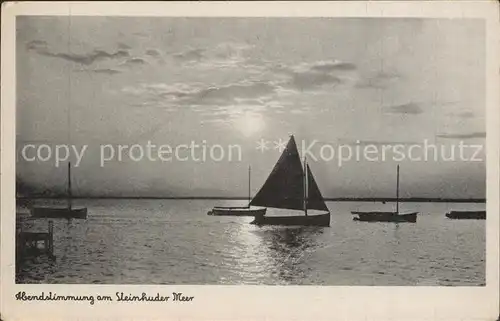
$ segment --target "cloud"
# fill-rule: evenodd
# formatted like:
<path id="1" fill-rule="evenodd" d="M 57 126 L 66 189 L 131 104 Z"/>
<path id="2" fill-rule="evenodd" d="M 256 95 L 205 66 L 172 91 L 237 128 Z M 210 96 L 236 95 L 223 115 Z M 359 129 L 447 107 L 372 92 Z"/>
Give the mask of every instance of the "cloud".
<path id="1" fill-rule="evenodd" d="M 200 121 L 200 124 L 214 124 L 227 125 L 227 121 L 223 119 L 219 118 L 213 118 L 211 119 L 204 119 Z"/>
<path id="2" fill-rule="evenodd" d="M 303 63 L 297 66 L 293 65 L 274 65 L 265 61 L 246 60 L 241 53 L 252 47 L 243 45 L 239 46 L 232 43 L 220 45 L 213 49 L 193 49 L 175 54 L 174 58 L 186 60 L 185 66 L 195 68 L 221 66 L 228 66 L 242 58 L 243 62 L 235 64 L 240 70 L 244 69 L 248 74 L 249 70 L 257 70 L 254 66 L 260 63 L 261 72 L 256 76 L 249 76 L 247 80 L 226 84 L 186 83 L 175 83 L 171 84 L 163 83 L 143 84 L 123 88 L 122 92 L 131 96 L 130 102 L 140 102 L 138 106 L 157 106 L 161 108 L 188 108 L 206 119 L 216 118 L 231 119 L 244 113 L 252 113 L 259 114 L 273 112 L 286 112 L 292 114 L 304 114 L 310 111 L 308 106 L 299 106 L 294 96 L 306 91 L 314 91 L 330 88 L 345 81 L 339 76 L 356 69 L 355 65 L 347 62 L 333 61 L 321 61 L 310 63 Z"/>
<path id="3" fill-rule="evenodd" d="M 202 54 L 206 51 L 203 49 L 190 49 L 190 50 L 172 55 L 174 56 L 174 58 L 184 61 L 198 61 L 204 58 L 204 54 Z"/>
<path id="4" fill-rule="evenodd" d="M 439 134 L 435 136 L 439 138 L 450 139 L 466 139 L 485 138 L 486 136 L 486 132 L 471 132 L 473 133 L 468 133 L 444 134 Z"/>
<path id="5" fill-rule="evenodd" d="M 90 65 L 97 61 L 107 59 L 115 59 L 122 58 L 130 56 L 127 50 L 119 50 L 115 52 L 109 52 L 102 50 L 95 50 L 89 53 L 83 54 L 74 53 L 54 52 L 50 51 L 45 41 L 35 40 L 27 43 L 26 48 L 31 51 L 33 51 L 40 55 L 57 58 L 77 63 L 84 65 Z"/>
<path id="6" fill-rule="evenodd" d="M 230 42 L 226 42 L 210 47 L 189 49 L 185 51 L 177 53 L 172 56 L 175 59 L 186 63 L 185 67 L 210 70 L 225 68 L 233 68 L 244 69 L 248 72 L 255 72 L 260 73 L 263 71 L 262 67 L 251 62 L 247 52 L 253 48 L 253 47 L 245 43 Z"/>
<path id="7" fill-rule="evenodd" d="M 387 113 L 401 114 L 405 114 L 416 115 L 423 113 L 423 111 L 419 105 L 415 103 L 409 103 L 405 104 L 399 105 L 383 108 L 385 109 Z"/>
<path id="8" fill-rule="evenodd" d="M 102 69 L 97 69 L 91 70 L 92 72 L 97 73 L 106 74 L 111 75 L 121 73 L 121 71 L 116 69 L 104 68 Z"/>
<path id="9" fill-rule="evenodd" d="M 158 83 L 152 83 L 150 84 L 142 84 L 138 86 L 130 86 L 122 88 L 122 92 L 136 96 L 142 99 L 157 100 L 161 100 L 167 102 L 173 102 L 180 103 L 195 96 L 201 90 L 207 86 L 200 83 L 176 83 L 172 84 Z"/>
<path id="10" fill-rule="evenodd" d="M 401 75 L 391 72 L 381 71 L 374 74 L 366 76 L 366 78 L 360 80 L 355 86 L 359 88 L 378 89 L 383 89 L 387 88 L 391 85 L 396 81 L 401 79 Z"/>
<path id="11" fill-rule="evenodd" d="M 147 61 L 144 59 L 139 57 L 136 57 L 128 59 L 124 62 L 124 64 L 129 65 L 142 65 L 147 64 Z"/>
<path id="12" fill-rule="evenodd" d="M 334 60 L 330 61 L 319 61 L 311 63 L 303 63 L 297 66 L 293 65 L 274 65 L 266 61 L 246 60 L 242 53 L 253 47 L 243 44 L 226 43 L 211 49 L 204 49 L 198 48 L 174 54 L 173 57 L 187 61 L 184 65 L 193 68 L 209 68 L 225 66 L 230 66 L 233 62 L 240 70 L 244 70 L 248 74 L 247 80 L 226 84 L 183 83 L 165 84 L 167 83 L 144 84 L 122 88 L 122 92 L 133 96 L 142 101 L 171 106 L 175 108 L 189 108 L 194 111 L 216 112 L 220 115 L 233 115 L 238 111 L 268 112 L 282 110 L 292 113 L 302 113 L 308 110 L 298 106 L 293 96 L 305 91 L 315 91 L 329 88 L 345 82 L 338 74 L 342 75 L 357 68 L 354 64 Z M 258 75 L 250 76 L 251 71 L 259 71 Z M 241 58 L 242 63 L 235 63 Z M 256 67 L 260 62 L 260 70 Z"/>
<path id="13" fill-rule="evenodd" d="M 296 89 L 301 90 L 299 91 L 309 90 L 328 85 L 334 85 L 339 84 L 343 81 L 339 78 L 330 74 L 325 73 L 307 72 L 302 73 L 294 73 L 291 78 L 291 80 L 287 83 Z"/>
<path id="14" fill-rule="evenodd" d="M 158 57 L 162 55 L 161 54 L 159 50 L 155 49 L 150 49 L 146 50 L 146 55 L 147 55 L 154 57 Z"/>
<path id="15" fill-rule="evenodd" d="M 260 97 L 272 94 L 275 90 L 275 87 L 268 83 L 255 81 L 253 82 L 245 82 L 222 86 L 215 86 L 204 89 L 196 93 L 192 98 L 199 102 L 215 103 L 229 100 L 233 100 L 237 98 L 253 98 Z"/>
<path id="16" fill-rule="evenodd" d="M 121 58 L 129 56 L 128 52 L 121 50 L 113 53 L 109 53 L 105 51 L 101 50 L 94 50 L 93 52 L 86 54 L 74 54 L 62 53 L 40 52 L 37 53 L 48 56 L 53 57 L 59 58 L 78 63 L 85 65 L 90 65 L 99 60 L 115 58 Z"/>
<path id="17" fill-rule="evenodd" d="M 310 73 L 312 72 L 324 74 L 342 74 L 343 72 L 356 70 L 358 68 L 355 64 L 347 62 L 343 62 L 338 60 L 331 60 L 327 61 L 308 62 L 297 64 L 292 65 L 278 64 L 271 67 L 271 70 L 276 73 L 288 75 L 300 73 Z"/>
<path id="18" fill-rule="evenodd" d="M 166 84 L 144 84 L 134 87 L 124 87 L 121 92 L 135 96 L 144 101 L 160 101 L 165 104 L 174 105 L 178 107 L 183 106 L 188 106 L 192 108 L 204 107 L 213 108 L 238 104 L 264 104 L 275 93 L 276 87 L 270 83 L 254 81 L 245 81 L 221 86 L 210 86 L 200 83 L 194 83 L 188 84 L 184 83 Z"/>
<path id="19" fill-rule="evenodd" d="M 201 83 L 184 83 L 164 84 L 160 83 L 152 84 L 144 84 L 134 87 L 126 87 L 122 89 L 122 93 L 131 95 L 129 102 L 134 106 L 163 108 L 163 109 L 172 111 L 187 108 L 191 111 L 196 112 L 206 123 L 215 122 L 222 120 L 230 121 L 241 118 L 245 114 L 250 114 L 258 116 L 265 112 L 283 109 L 286 104 L 272 99 L 276 96 L 276 87 L 271 83 L 263 81 L 242 81 L 226 85 L 209 85 Z"/>
<path id="20" fill-rule="evenodd" d="M 26 44 L 26 48 L 29 50 L 34 50 L 46 48 L 47 44 L 47 42 L 42 40 L 32 40 Z"/>
<path id="21" fill-rule="evenodd" d="M 177 110 L 174 106 L 160 102 L 156 101 L 143 101 L 139 102 L 129 102 L 128 105 L 129 106 L 137 108 L 157 108 L 167 112 L 172 112 Z"/>
<path id="22" fill-rule="evenodd" d="M 118 42 L 118 44 L 117 44 L 119 49 L 132 49 L 130 48 L 132 47 L 127 44 L 122 42 Z"/>
<path id="23" fill-rule="evenodd" d="M 351 63 L 336 61 L 330 61 L 328 62 L 319 62 L 311 66 L 311 69 L 314 70 L 322 72 L 344 71 L 347 71 L 356 70 L 357 68 L 355 64 Z"/>
<path id="24" fill-rule="evenodd" d="M 214 116 L 218 117 L 223 116 L 227 116 L 230 118 L 236 117 L 240 115 L 249 113 L 250 114 L 257 114 L 260 112 L 264 111 L 266 107 L 262 105 L 258 104 L 234 104 L 230 105 L 225 105 L 217 106 L 209 110 L 202 112 L 202 115 L 211 117 Z"/>
<path id="25" fill-rule="evenodd" d="M 282 64 L 273 66 L 270 69 L 274 74 L 283 78 L 281 86 L 284 93 L 291 89 L 300 92 L 305 91 L 316 90 L 324 88 L 332 87 L 336 85 L 344 83 L 345 72 L 355 70 L 357 68 L 355 64 L 334 60 L 332 61 L 322 61 L 310 63 L 303 63 L 292 66 L 282 65 Z"/>

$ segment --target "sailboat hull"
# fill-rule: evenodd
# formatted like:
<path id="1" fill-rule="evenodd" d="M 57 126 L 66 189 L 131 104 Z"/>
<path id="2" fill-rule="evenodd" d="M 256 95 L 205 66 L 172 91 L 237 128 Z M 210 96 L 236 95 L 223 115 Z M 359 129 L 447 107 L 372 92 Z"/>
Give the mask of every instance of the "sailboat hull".
<path id="1" fill-rule="evenodd" d="M 214 207 L 212 210 L 207 213 L 208 215 L 219 216 L 248 216 L 265 215 L 267 209 L 266 208 L 260 209 L 251 209 L 247 207 Z"/>
<path id="2" fill-rule="evenodd" d="M 87 219 L 87 208 L 74 208 L 62 207 L 58 208 L 54 207 L 32 207 L 31 210 L 31 216 L 38 218 L 59 218 L 72 219 L 70 218 L 77 219 Z"/>
<path id="3" fill-rule="evenodd" d="M 259 225 L 271 225 L 294 226 L 317 226 L 330 227 L 330 213 L 325 214 L 304 216 L 281 216 L 271 217 L 262 215 L 258 216 L 255 216 L 255 220 L 250 223 L 261 226 Z"/>
<path id="4" fill-rule="evenodd" d="M 411 213 L 405 214 L 399 214 L 395 212 L 350 212 L 353 214 L 359 216 L 353 219 L 357 221 L 374 222 L 397 222 L 395 223 L 401 222 L 416 223 L 417 217 L 418 212 Z"/>
<path id="5" fill-rule="evenodd" d="M 486 211 L 451 211 L 445 215 L 447 217 L 451 219 L 482 219 L 482 220 L 486 219 Z"/>

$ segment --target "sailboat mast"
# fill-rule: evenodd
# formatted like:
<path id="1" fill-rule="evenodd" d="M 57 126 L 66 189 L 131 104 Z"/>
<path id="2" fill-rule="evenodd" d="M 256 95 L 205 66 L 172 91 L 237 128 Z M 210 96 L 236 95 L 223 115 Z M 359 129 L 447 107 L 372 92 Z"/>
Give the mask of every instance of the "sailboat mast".
<path id="1" fill-rule="evenodd" d="M 396 213 L 399 214 L 399 180 L 400 168 L 398 163 L 397 168 L 397 180 L 396 197 Z"/>
<path id="2" fill-rule="evenodd" d="M 71 94 L 72 86 L 72 81 L 71 83 L 72 78 L 71 72 L 68 72 L 68 97 L 67 120 L 67 134 L 68 144 L 71 144 L 71 112 L 72 98 Z M 68 164 L 67 181 L 68 186 L 67 187 L 67 197 L 68 195 L 67 204 L 69 211 L 72 207 L 71 176 L 71 163 L 69 160 Z M 68 51 L 71 55 L 71 25 L 72 19 L 71 14 L 68 18 Z"/>
<path id="3" fill-rule="evenodd" d="M 248 208 L 250 208 L 251 194 L 251 166 L 249 166 L 248 171 Z"/>
<path id="4" fill-rule="evenodd" d="M 67 188 L 68 202 L 68 208 L 71 209 L 72 207 L 72 195 L 71 178 L 71 162 L 68 162 L 68 180 L 67 178 L 68 184 Z"/>
<path id="5" fill-rule="evenodd" d="M 305 216 L 308 216 L 307 209 L 307 200 L 308 196 L 307 191 L 307 168 L 306 157 L 304 157 L 304 168 L 303 173 L 304 181 L 303 179 L 304 185 L 304 212 Z"/>

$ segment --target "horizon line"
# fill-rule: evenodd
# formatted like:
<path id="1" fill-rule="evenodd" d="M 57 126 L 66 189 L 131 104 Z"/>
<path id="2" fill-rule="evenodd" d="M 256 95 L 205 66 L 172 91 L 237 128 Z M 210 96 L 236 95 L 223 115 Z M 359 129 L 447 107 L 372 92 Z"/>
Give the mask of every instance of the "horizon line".
<path id="1" fill-rule="evenodd" d="M 377 202 L 395 202 L 399 199 L 399 202 L 446 202 L 469 203 L 486 203 L 486 198 L 453 198 L 445 197 L 441 198 L 439 197 L 435 198 L 427 197 L 414 197 L 400 198 L 398 199 L 394 197 L 325 197 L 324 201 L 354 201 Z M 71 199 L 148 199 L 195 200 L 248 200 L 248 197 L 235 197 L 213 196 L 72 196 Z M 16 200 L 43 199 L 69 199 L 65 196 L 16 196 Z"/>

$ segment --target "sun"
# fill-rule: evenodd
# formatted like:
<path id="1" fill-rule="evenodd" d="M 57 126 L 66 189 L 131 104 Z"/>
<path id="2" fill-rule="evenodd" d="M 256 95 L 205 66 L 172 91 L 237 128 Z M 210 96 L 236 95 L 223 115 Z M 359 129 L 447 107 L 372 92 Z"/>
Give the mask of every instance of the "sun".
<path id="1" fill-rule="evenodd" d="M 247 112 L 236 119 L 235 124 L 236 129 L 240 131 L 245 137 L 250 137 L 262 131 L 265 126 L 265 122 L 261 114 L 251 113 Z"/>

